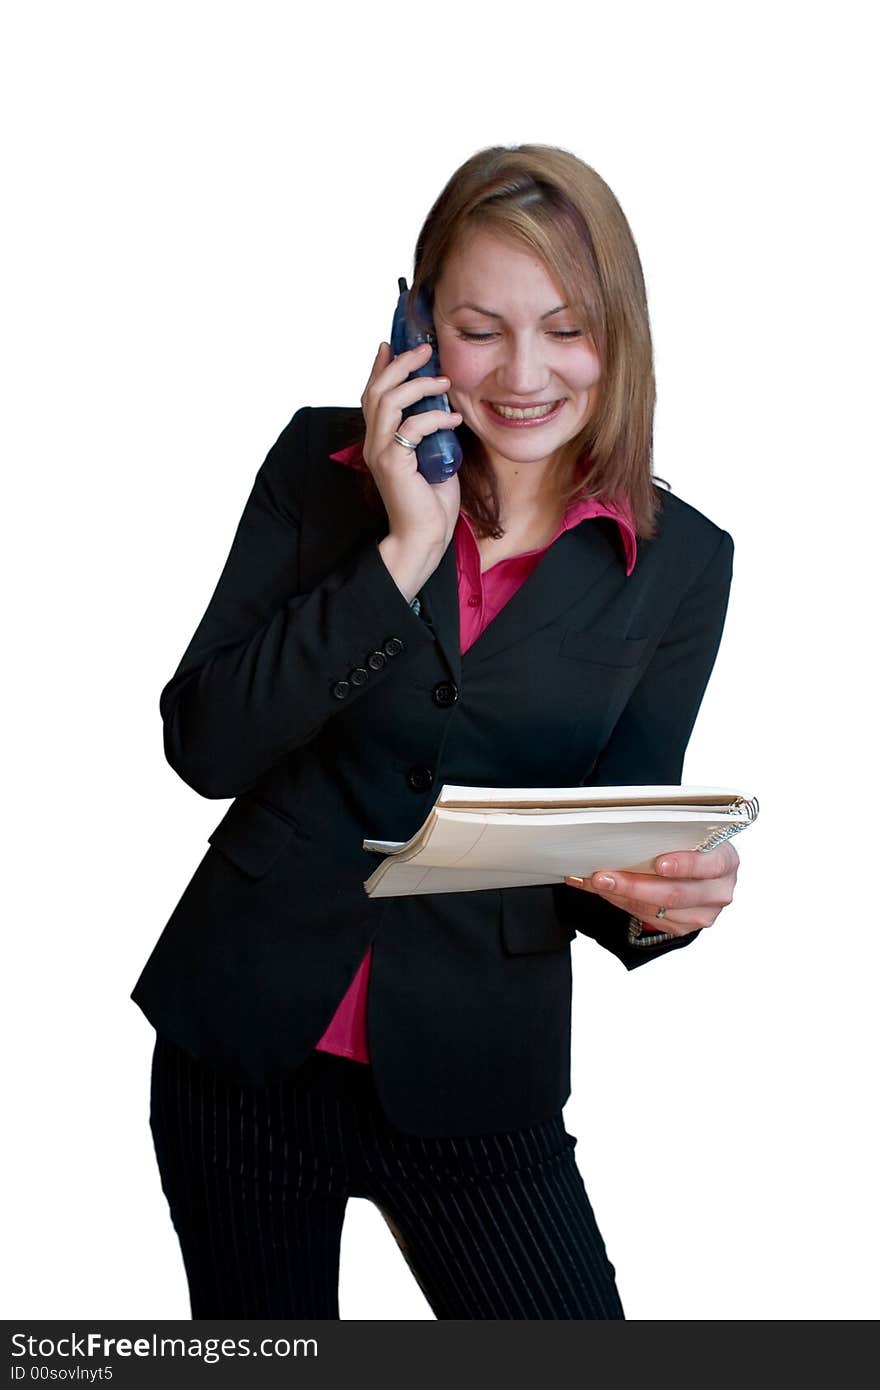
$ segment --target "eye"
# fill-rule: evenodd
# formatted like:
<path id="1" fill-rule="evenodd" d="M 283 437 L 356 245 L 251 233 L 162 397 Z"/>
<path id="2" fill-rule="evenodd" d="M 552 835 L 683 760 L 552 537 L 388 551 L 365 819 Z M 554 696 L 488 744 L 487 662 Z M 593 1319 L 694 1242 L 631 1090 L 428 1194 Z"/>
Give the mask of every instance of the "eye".
<path id="1" fill-rule="evenodd" d="M 479 342 L 486 342 L 498 336 L 498 334 L 490 332 L 480 333 L 471 332 L 464 330 L 459 330 L 459 335 L 464 341 Z M 571 330 L 551 330 L 550 335 L 561 341 L 569 341 L 583 336 L 581 328 Z"/>

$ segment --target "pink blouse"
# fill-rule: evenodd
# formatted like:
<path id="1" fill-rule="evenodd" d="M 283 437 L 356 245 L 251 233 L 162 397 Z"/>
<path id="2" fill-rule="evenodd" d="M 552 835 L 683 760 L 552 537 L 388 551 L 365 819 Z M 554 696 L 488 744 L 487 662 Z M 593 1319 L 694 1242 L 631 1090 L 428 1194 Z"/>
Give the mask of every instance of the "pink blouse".
<path id="1" fill-rule="evenodd" d="M 545 550 L 565 531 L 590 518 L 607 517 L 618 522 L 624 551 L 627 575 L 631 574 L 636 562 L 637 540 L 631 513 L 625 502 L 617 504 L 588 499 L 569 504 L 555 534 L 546 545 L 499 561 L 481 574 L 481 558 L 472 526 L 464 512 L 459 513 L 454 534 L 457 566 L 460 618 L 461 652 L 468 649 L 536 567 Z M 336 1054 L 364 1063 L 369 1063 L 366 1020 L 368 986 L 372 950 L 369 946 L 328 1027 L 316 1046 L 317 1050 Z M 331 459 L 358 469 L 365 468 L 360 446 L 355 445 L 330 455 Z"/>

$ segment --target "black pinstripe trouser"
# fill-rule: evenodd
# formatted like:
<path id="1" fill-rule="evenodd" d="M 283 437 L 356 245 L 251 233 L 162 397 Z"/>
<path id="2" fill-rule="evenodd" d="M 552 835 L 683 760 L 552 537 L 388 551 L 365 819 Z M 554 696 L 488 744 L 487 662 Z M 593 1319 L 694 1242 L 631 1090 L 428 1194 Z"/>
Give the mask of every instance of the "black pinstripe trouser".
<path id="1" fill-rule="evenodd" d="M 341 1230 L 349 1196 L 369 1198 L 380 1209 L 437 1319 L 623 1319 L 611 1263 L 573 1156 L 576 1139 L 565 1131 L 561 1113 L 531 1128 L 486 1136 L 424 1139 L 402 1133 L 387 1121 L 378 1103 L 370 1067 L 317 1052 L 293 1079 L 267 1088 L 228 1082 L 158 1035 L 152 1068 L 150 1121 L 163 1188 L 182 1250 L 193 1317 L 338 1319 L 338 1277 Z"/>

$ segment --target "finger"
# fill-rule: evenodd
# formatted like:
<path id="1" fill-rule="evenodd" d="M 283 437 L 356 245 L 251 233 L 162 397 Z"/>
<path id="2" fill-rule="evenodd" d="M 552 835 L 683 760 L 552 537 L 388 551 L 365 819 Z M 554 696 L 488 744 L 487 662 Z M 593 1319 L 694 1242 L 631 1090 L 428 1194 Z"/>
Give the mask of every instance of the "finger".
<path id="1" fill-rule="evenodd" d="M 684 935 L 695 930 L 706 928 L 714 924 L 720 914 L 721 909 L 710 907 L 687 909 L 667 913 L 661 918 L 657 918 L 655 907 L 616 895 L 605 899 L 614 906 L 646 923 L 649 928 L 670 933 L 675 936 Z"/>
<path id="2" fill-rule="evenodd" d="M 667 910 L 661 919 L 656 916 L 658 908 L 666 905 L 657 901 L 647 901 L 617 893 L 601 892 L 591 884 L 589 878 L 581 879 L 569 876 L 564 880 L 582 891 L 591 892 L 623 911 L 652 924 L 656 921 L 658 930 L 670 930 L 676 935 L 714 924 L 724 907 L 702 902 L 696 906 Z M 655 884 L 667 886 L 655 877 Z"/>
<path id="3" fill-rule="evenodd" d="M 426 398 L 433 396 L 443 399 L 450 384 L 449 379 L 444 377 L 417 377 L 392 387 L 375 385 L 364 399 L 363 408 L 372 433 L 387 434 L 399 427 L 402 418 L 409 407 L 418 402 L 426 403 Z M 447 412 L 447 427 L 455 428 L 463 419 L 459 412 L 451 410 Z"/>
<path id="4" fill-rule="evenodd" d="M 408 417 L 399 423 L 391 422 L 394 429 L 401 434 L 413 444 L 417 444 L 428 435 L 442 429 L 448 429 L 460 418 L 455 412 L 451 413 L 444 410 L 434 410 L 420 413 Z M 391 438 L 390 442 L 397 449 L 405 449 L 399 443 Z"/>
<path id="5" fill-rule="evenodd" d="M 412 371 L 425 365 L 431 356 L 432 349 L 430 344 L 420 344 L 395 356 L 389 345 L 383 355 L 384 363 L 381 363 L 373 384 L 383 390 L 390 386 L 404 382 Z M 387 348 L 382 343 L 381 348 Z"/>
<path id="6" fill-rule="evenodd" d="M 604 899 L 612 905 L 647 922 L 657 922 L 659 929 L 666 930 L 666 922 L 676 929 L 674 934 L 684 934 L 678 929 L 683 926 L 690 930 L 711 925 L 716 921 L 724 907 L 703 903 L 693 907 L 668 909 L 662 918 L 656 918 L 657 909 L 666 905 L 657 901 L 647 901 L 617 893 L 601 892 L 591 885 L 589 878 L 580 879 L 569 875 L 564 881 L 581 891 L 589 892 Z"/>
<path id="7" fill-rule="evenodd" d="M 405 408 L 427 396 L 443 396 L 450 385 L 449 377 L 417 377 L 375 393 L 377 419 L 384 419 L 394 413 L 400 414 Z"/>
<path id="8" fill-rule="evenodd" d="M 367 393 L 380 373 L 392 358 L 390 345 L 384 341 L 379 346 L 368 379 L 361 397 L 361 403 L 363 404 Z"/>
<path id="9" fill-rule="evenodd" d="M 591 876 L 591 886 L 603 896 L 621 896 L 638 903 L 652 905 L 654 912 L 661 905 L 669 911 L 708 906 L 720 908 L 732 902 L 733 886 L 731 879 L 707 879 L 669 880 L 656 875 L 638 874 L 621 871 L 607 872 L 601 871 Z"/>
<path id="10" fill-rule="evenodd" d="M 361 405 L 365 410 L 368 405 L 374 405 L 381 397 L 382 393 L 391 387 L 405 381 L 413 370 L 424 365 L 431 355 L 431 344 L 422 344 L 395 357 L 390 345 L 383 341 L 380 346 L 361 398 Z"/>
<path id="11" fill-rule="evenodd" d="M 728 841 L 708 851 L 678 851 L 661 855 L 655 861 L 654 866 L 657 872 L 665 877 L 690 878 L 723 878 L 731 874 L 735 875 L 739 865 L 739 856 L 734 846 Z"/>

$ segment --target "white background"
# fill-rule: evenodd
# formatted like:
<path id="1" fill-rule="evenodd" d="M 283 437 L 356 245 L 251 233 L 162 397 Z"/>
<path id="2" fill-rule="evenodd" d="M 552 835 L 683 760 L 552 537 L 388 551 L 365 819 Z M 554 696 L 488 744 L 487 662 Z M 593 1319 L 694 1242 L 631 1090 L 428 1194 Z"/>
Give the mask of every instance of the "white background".
<path id="1" fill-rule="evenodd" d="M 352 10 L 265 3 L 100 3 L 7 5 L 2 44 L 5 221 L 3 258 L 5 764 L 5 1141 L 9 1318 L 188 1318 L 186 1284 L 147 1129 L 151 1028 L 127 996 L 227 804 L 201 800 L 164 763 L 157 701 L 210 597 L 258 465 L 297 407 L 357 403 L 427 210 L 454 168 L 482 146 L 534 141 L 567 147 L 600 171 L 621 202 L 640 248 L 649 291 L 658 379 L 655 468 L 677 492 L 733 534 L 737 559 L 726 634 L 687 758 L 685 781 L 738 785 L 762 799 L 760 822 L 737 842 L 743 861 L 735 903 L 693 948 L 632 973 L 583 937 L 575 942 L 574 1090 L 565 1115 L 631 1319 L 839 1319 L 875 1317 L 874 1007 L 878 928 L 873 872 L 871 603 L 877 508 L 875 196 L 867 94 L 873 75 L 862 4 L 614 5 L 389 4 Z M 432 1318 L 378 1211 L 353 1200 L 342 1239 L 341 1307 L 344 1319 Z"/>

